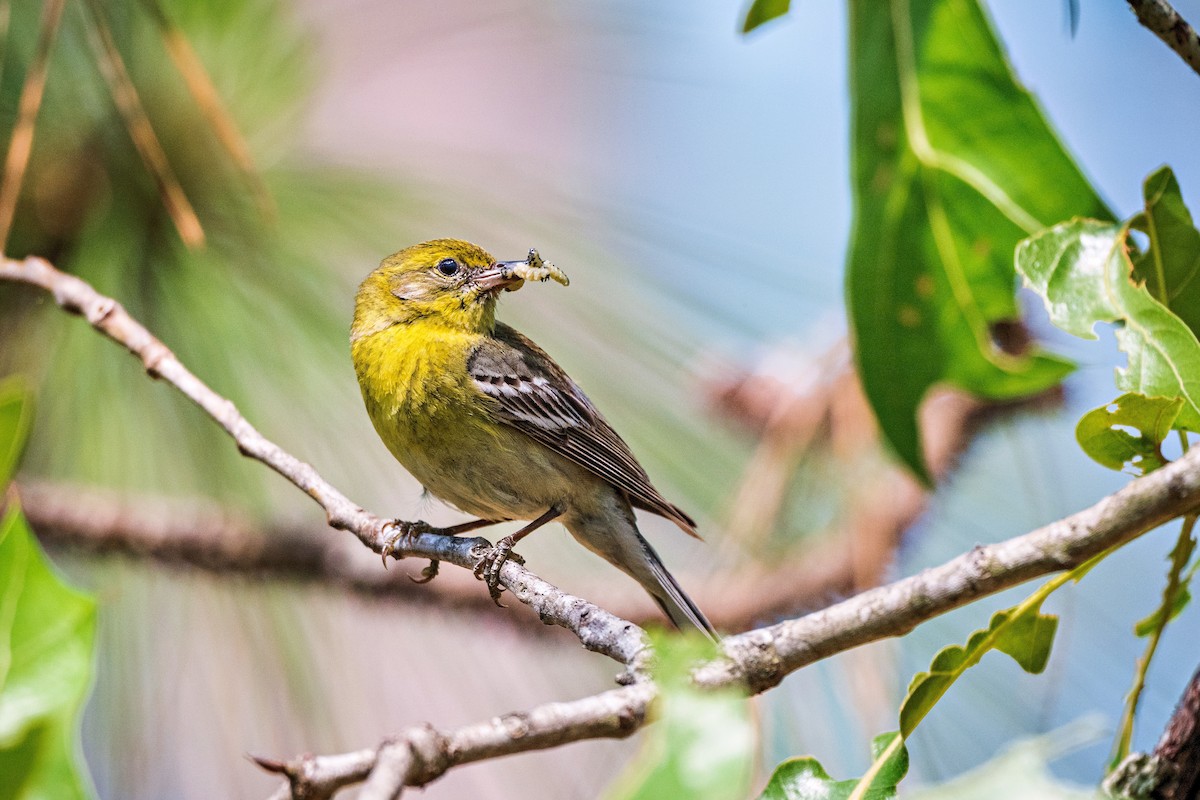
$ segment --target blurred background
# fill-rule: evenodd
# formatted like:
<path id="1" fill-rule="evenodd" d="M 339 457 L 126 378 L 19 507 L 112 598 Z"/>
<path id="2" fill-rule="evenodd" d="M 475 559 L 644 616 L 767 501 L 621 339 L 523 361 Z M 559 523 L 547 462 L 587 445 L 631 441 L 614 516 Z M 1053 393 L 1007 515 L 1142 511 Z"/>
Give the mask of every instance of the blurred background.
<path id="1" fill-rule="evenodd" d="M 361 407 L 346 340 L 355 286 L 388 252 L 442 235 L 473 240 L 503 259 L 537 248 L 572 277 L 570 289 L 542 284 L 505 297 L 499 315 L 536 339 L 571 373 L 629 442 L 661 490 L 699 517 L 707 542 L 684 541 L 670 523 L 646 517 L 642 527 L 681 581 L 726 630 L 742 630 L 948 559 L 975 544 L 1013 536 L 1086 506 L 1129 480 L 1086 459 L 1072 437 L 1079 414 L 1111 399 L 1116 349 L 1057 336 L 1026 297 L 1033 332 L 1080 365 L 1060 393 L 1000 411 L 955 395 L 927 405 L 929 463 L 944 480 L 929 498 L 891 465 L 848 370 L 843 274 L 851 217 L 845 11 L 841 4 L 796 3 L 788 17 L 743 37 L 741 2 L 354 0 L 336 4 L 263 0 L 66 5 L 9 254 L 41 253 L 119 300 L 258 427 L 376 514 L 445 523 L 457 516 L 426 499 L 378 441 Z M 73 580 L 98 594 L 101 606 L 95 686 L 84 720 L 83 748 L 101 798 L 265 797 L 277 784 L 242 757 L 354 750 L 423 720 L 445 728 L 610 687 L 616 666 L 581 650 L 569 633 L 542 628 L 520 609 L 497 610 L 468 576 L 446 574 L 426 590 L 370 595 L 305 581 L 260 579 L 70 548 L 58 537 L 51 553 Z M 143 374 L 135 360 L 28 292 L 0 287 L 0 374 L 22 372 L 38 385 L 38 416 L 21 475 L 31 519 L 54 529 L 56 510 L 85 495 L 117 526 L 224 525 L 252 539 L 278 529 L 320 531 L 320 511 L 267 469 L 245 461 L 205 417 Z M 1018 74 L 1118 218 L 1141 208 L 1141 179 L 1163 162 L 1173 166 L 1192 208 L 1200 202 L 1200 83 L 1120 2 L 1084 6 L 1072 33 L 1067 3 L 1012 0 L 986 4 Z M 1154 532 L 1051 601 L 1063 622 L 1047 674 L 1026 676 L 1011 661 L 990 658 L 951 691 L 910 742 L 913 786 L 944 781 L 988 759 L 1009 741 L 1095 718 L 1101 734 L 1054 763 L 1059 776 L 1090 785 L 1100 778 L 1140 641 L 1130 627 L 1156 606 L 1175 530 Z M 909 677 L 1028 588 L 935 619 L 901 641 L 873 645 L 806 669 L 757 700 L 763 774 L 786 755 L 815 753 L 835 776 L 864 769 L 869 737 L 889 728 Z M 637 741 L 589 743 L 455 770 L 425 791 L 436 798 L 595 798 L 639 746 Z M 638 589 L 553 527 L 521 545 L 532 570 L 562 587 L 641 621 L 654 615 Z M 101 67 L 112 60 L 106 29 L 203 229 L 204 243 L 187 244 L 187 213 L 163 205 L 164 176 L 149 173 L 111 99 Z M 1200 619 L 1194 604 L 1167 634 L 1152 669 L 1133 747 L 1150 748 L 1200 657 L 1186 630 Z M 8 22 L 0 111 L 11 128 L 42 5 L 14 0 Z M 171 56 L 172 36 L 189 41 L 247 147 L 241 161 Z M 375 558 L 348 546 L 344 558 L 376 566 Z M 1200 18 L 1200 3 L 1179 1 L 1184 17 Z M 390 572 L 415 574 L 422 565 L 402 561 Z"/>

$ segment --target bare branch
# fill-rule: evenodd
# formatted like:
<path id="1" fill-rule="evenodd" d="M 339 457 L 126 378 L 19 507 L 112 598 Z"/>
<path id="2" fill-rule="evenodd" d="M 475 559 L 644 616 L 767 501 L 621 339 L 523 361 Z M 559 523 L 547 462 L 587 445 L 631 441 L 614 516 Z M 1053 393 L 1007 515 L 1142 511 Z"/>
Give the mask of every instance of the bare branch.
<path id="1" fill-rule="evenodd" d="M 192 400 L 232 436 L 242 454 L 266 464 L 314 499 L 325 511 L 329 526 L 354 533 L 369 548 L 379 554 L 387 543 L 393 526 L 353 503 L 320 476 L 312 466 L 287 453 L 256 430 L 239 412 L 233 403 L 214 392 L 179 362 L 175 355 L 112 299 L 99 294 L 83 280 L 58 270 L 43 259 L 31 257 L 21 261 L 6 259 L 0 260 L 0 279 L 29 284 L 47 290 L 62 309 L 83 316 L 92 326 L 139 357 L 150 376 L 163 379 Z M 606 655 L 636 671 L 642 668 L 651 651 L 642 629 L 578 597 L 566 593 L 511 560 L 501 569 L 501 583 L 515 598 L 529 606 L 544 623 L 562 626 L 574 632 L 586 648 Z M 480 538 L 457 538 L 426 531 L 405 540 L 392 550 L 399 555 L 435 559 L 472 570 L 488 542 Z"/>
<path id="2" fill-rule="evenodd" d="M 1200 75 L 1200 38 L 1190 24 L 1180 16 L 1167 0 L 1127 0 L 1130 6 L 1137 16 L 1142 25 L 1149 29 L 1174 51 L 1195 71 Z"/>
<path id="3" fill-rule="evenodd" d="M 726 659 L 702 667 L 694 676 L 701 685 L 716 686 L 742 683 L 755 693 L 774 686 L 790 672 L 834 654 L 876 640 L 902 635 L 929 619 L 982 597 L 1046 574 L 1071 569 L 1170 520 L 1200 508 L 1200 448 L 1195 448 L 1177 461 L 1130 484 L 1091 507 L 1026 534 L 999 543 L 977 547 L 963 555 L 911 577 L 861 593 L 845 601 L 800 618 L 726 638 L 723 643 Z"/>
<path id="4" fill-rule="evenodd" d="M 286 763 L 265 759 L 254 759 L 264 768 L 288 777 L 292 798 L 327 798 L 340 789 L 365 780 L 372 793 L 363 792 L 362 797 L 395 798 L 404 786 L 423 786 L 443 775 L 447 770 L 458 765 L 590 739 L 625 738 L 644 726 L 648 710 L 657 695 L 653 682 L 640 681 L 632 685 L 575 701 L 548 703 L 520 713 L 509 714 L 446 732 L 427 726 L 416 726 L 373 749 L 328 756 L 301 756 Z"/>

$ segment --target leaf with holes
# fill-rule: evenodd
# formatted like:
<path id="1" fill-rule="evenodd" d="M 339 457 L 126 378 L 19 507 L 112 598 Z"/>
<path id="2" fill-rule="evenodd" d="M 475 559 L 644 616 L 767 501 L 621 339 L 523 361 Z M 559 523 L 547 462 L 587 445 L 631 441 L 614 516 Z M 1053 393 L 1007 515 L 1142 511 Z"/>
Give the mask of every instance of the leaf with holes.
<path id="1" fill-rule="evenodd" d="M 1081 418 L 1076 428 L 1076 437 L 1082 449 L 1095 461 L 1114 470 L 1121 470 L 1128 466 L 1144 476 L 1167 463 L 1160 446 L 1169 433 L 1183 405 L 1182 398 L 1147 397 L 1136 393 L 1126 393 L 1106 405 L 1090 411 Z"/>
<path id="2" fill-rule="evenodd" d="M 1120 390 L 1150 397 L 1178 398 L 1183 401 L 1172 427 L 1192 431 L 1200 429 L 1200 341 L 1184 321 L 1152 296 L 1146 285 L 1134 280 L 1125 226 L 1091 220 L 1078 219 L 1056 225 L 1023 241 L 1016 251 L 1016 266 L 1028 285 L 1042 297 L 1054 324 L 1071 334 L 1088 339 L 1098 338 L 1093 329 L 1098 322 L 1119 323 L 1116 335 L 1119 348 L 1128 356 L 1128 367 L 1117 370 L 1116 383 Z"/>

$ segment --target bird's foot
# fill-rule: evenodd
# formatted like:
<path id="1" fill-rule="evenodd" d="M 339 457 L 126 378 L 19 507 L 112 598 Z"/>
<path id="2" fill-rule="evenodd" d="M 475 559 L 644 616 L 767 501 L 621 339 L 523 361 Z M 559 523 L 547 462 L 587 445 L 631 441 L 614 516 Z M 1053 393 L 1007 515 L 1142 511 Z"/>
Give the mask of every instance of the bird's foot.
<path id="1" fill-rule="evenodd" d="M 515 539 L 511 536 L 507 536 L 498 541 L 493 547 L 487 549 L 480 557 L 473 570 L 473 574 L 487 585 L 492 600 L 501 608 L 505 608 L 504 604 L 500 603 L 499 598 L 504 589 L 499 582 L 501 568 L 510 559 L 522 565 L 525 560 L 518 554 L 514 553 Z"/>
<path id="2" fill-rule="evenodd" d="M 409 577 L 414 583 L 421 584 L 428 583 L 438 576 L 440 561 L 435 559 L 431 559 L 428 565 L 422 570 L 420 579 L 410 575 Z"/>
<path id="3" fill-rule="evenodd" d="M 402 550 L 421 534 L 436 530 L 422 520 L 413 522 L 395 519 L 384 522 L 384 530 L 393 529 L 395 532 L 384 540 L 381 552 L 383 563 L 386 569 L 388 557 L 398 550 Z"/>

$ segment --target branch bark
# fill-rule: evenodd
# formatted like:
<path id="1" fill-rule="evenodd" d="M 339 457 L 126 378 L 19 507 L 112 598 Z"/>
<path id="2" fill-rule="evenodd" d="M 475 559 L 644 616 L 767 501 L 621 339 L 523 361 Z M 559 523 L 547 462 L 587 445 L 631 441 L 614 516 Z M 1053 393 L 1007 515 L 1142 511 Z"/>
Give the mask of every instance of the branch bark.
<path id="1" fill-rule="evenodd" d="M 902 635 L 929 619 L 983 597 L 1043 575 L 1072 568 L 1200 506 L 1200 448 L 1195 448 L 1177 461 L 1130 484 L 1091 507 L 1026 534 L 995 544 L 978 546 L 963 555 L 911 577 L 860 594 L 812 614 L 724 639 L 725 659 L 704 666 L 694 675 L 700 685 L 715 686 L 741 684 L 758 693 L 779 683 L 788 673 L 834 654 L 876 640 Z"/>
<path id="2" fill-rule="evenodd" d="M 1155 800 L 1192 800 L 1200 795 L 1200 669 L 1191 679 L 1153 752 L 1153 758 L 1157 760 L 1161 782 L 1151 796 Z"/>
<path id="3" fill-rule="evenodd" d="M 1140 23 L 1151 31 L 1174 51 L 1196 72 L 1200 75 L 1200 38 L 1190 24 L 1165 0 L 1128 0 L 1129 5 L 1136 15 Z"/>
<path id="4" fill-rule="evenodd" d="M 1046 574 L 1072 568 L 1169 520 L 1200 508 L 1200 447 L 1077 514 L 1001 543 L 979 547 L 936 568 L 856 596 L 816 613 L 724 639 L 724 658 L 698 667 L 692 677 L 701 687 L 739 686 L 751 692 L 762 692 L 807 664 L 865 643 L 906 633 L 922 622 L 978 598 Z M 336 756 L 306 757 L 285 763 L 261 759 L 258 763 L 289 776 L 292 797 L 327 797 L 339 787 L 363 780 L 379 764 L 387 772 L 371 782 L 371 796 L 398 796 L 404 785 L 423 785 L 457 764 L 592 738 L 627 735 L 642 726 L 656 690 L 643 671 L 651 655 L 643 630 L 591 603 L 565 593 L 511 561 L 502 570 L 501 583 L 545 622 L 571 629 L 585 646 L 628 665 L 627 687 L 576 701 L 550 704 L 445 733 L 426 727 L 412 729 L 377 749 Z M 265 463 L 306 492 L 325 509 L 330 526 L 351 532 L 378 554 L 389 536 L 386 522 L 364 511 L 323 480 L 311 466 L 294 458 L 256 432 L 229 401 L 215 394 L 115 302 L 39 258 L 0 261 L 0 279 L 32 284 L 49 291 L 61 307 L 79 315 L 140 358 L 151 376 L 167 380 L 212 416 L 233 437 L 242 453 Z M 403 543 L 402 554 L 442 560 L 471 570 L 485 541 L 426 533 Z"/>
<path id="5" fill-rule="evenodd" d="M 425 786 L 454 766 L 589 739 L 627 737 L 645 725 L 647 712 L 656 695 L 654 683 L 644 679 L 634 684 L 575 701 L 547 703 L 524 712 L 509 714 L 447 732 L 425 725 L 411 728 L 376 748 L 329 756 L 302 756 L 287 762 L 255 758 L 260 767 L 287 776 L 291 793 L 279 796 L 307 800 L 323 800 L 342 788 L 363 781 L 376 781 L 375 770 L 384 768 L 388 779 L 373 784 L 379 791 L 371 797 L 396 798 L 404 786 Z"/>

